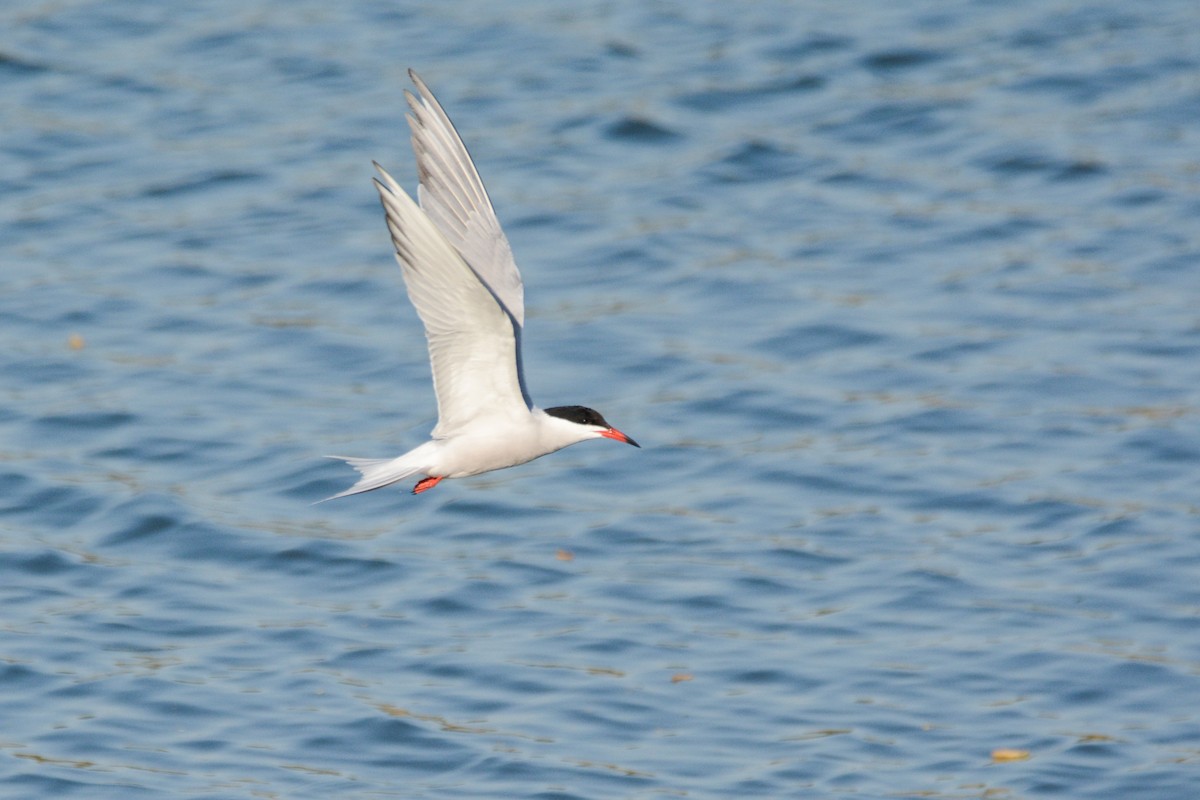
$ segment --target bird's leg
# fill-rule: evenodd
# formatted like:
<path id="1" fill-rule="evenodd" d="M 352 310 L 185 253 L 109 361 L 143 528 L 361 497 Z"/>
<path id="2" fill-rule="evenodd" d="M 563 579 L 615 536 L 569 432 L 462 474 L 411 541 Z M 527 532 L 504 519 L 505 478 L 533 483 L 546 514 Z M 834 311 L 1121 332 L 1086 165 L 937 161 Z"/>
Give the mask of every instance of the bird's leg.
<path id="1" fill-rule="evenodd" d="M 413 494 L 418 494 L 433 488 L 435 486 L 443 479 L 443 476 L 430 476 L 419 481 L 414 487 L 412 491 Z"/>

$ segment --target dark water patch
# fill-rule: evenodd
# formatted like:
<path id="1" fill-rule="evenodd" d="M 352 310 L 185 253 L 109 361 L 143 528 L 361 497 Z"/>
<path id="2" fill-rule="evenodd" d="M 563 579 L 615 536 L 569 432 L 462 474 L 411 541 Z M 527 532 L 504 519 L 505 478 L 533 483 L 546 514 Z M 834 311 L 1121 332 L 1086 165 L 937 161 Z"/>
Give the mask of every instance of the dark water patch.
<path id="1" fill-rule="evenodd" d="M 85 521 L 104 505 L 104 499 L 81 487 L 70 485 L 49 486 L 39 485 L 30 492 L 20 497 L 11 505 L 4 509 L 5 514 L 36 518 L 40 524 L 47 524 L 58 530 L 71 528 Z"/>
<path id="2" fill-rule="evenodd" d="M 621 367 L 622 372 L 632 379 L 657 375 L 679 375 L 684 368 L 691 366 L 691 362 L 678 355 L 666 353 L 654 353 L 652 354 L 643 354 L 640 358 L 636 353 L 629 363 Z"/>
<path id="3" fill-rule="evenodd" d="M 218 565 L 238 564 L 253 561 L 261 552 L 260 545 L 240 531 L 206 520 L 192 520 L 180 525 L 175 535 L 166 541 L 162 541 L 162 536 L 156 537 L 154 541 L 169 545 L 174 558 Z"/>
<path id="4" fill-rule="evenodd" d="M 930 408 L 911 413 L 899 415 L 889 421 L 889 425 L 911 434 L 931 434 L 944 436 L 948 435 L 955 436 L 967 433 L 981 433 L 990 429 L 992 425 L 991 421 L 972 409 L 960 408 Z"/>
<path id="5" fill-rule="evenodd" d="M 114 546 L 134 543 L 140 540 L 159 537 L 170 532 L 181 524 L 181 520 L 173 514 L 149 511 L 142 511 L 129 520 L 121 522 L 119 531 L 109 536 L 103 543 L 108 546 Z"/>
<path id="6" fill-rule="evenodd" d="M 1019 240 L 1031 233 L 1049 228 L 1050 221 L 1022 214 L 1014 214 L 1000 221 L 990 221 L 980 225 L 961 229 L 942 240 L 945 244 L 952 245 Z M 1009 271 L 1018 271 L 1029 265 L 1022 263 L 1009 264 Z"/>
<path id="7" fill-rule="evenodd" d="M 1054 156 L 1032 149 L 1016 149 L 1007 147 L 979 157 L 976 162 L 981 168 L 999 177 L 1006 178 L 1014 178 L 1032 175 L 1039 176 L 1050 182 L 1072 182 L 1104 175 L 1108 170 L 1104 163 L 1090 159 L 1066 159 Z"/>
<path id="8" fill-rule="evenodd" d="M 280 75 L 289 80 L 320 82 L 334 82 L 345 81 L 351 74 L 342 61 L 303 55 L 288 55 L 275 58 L 271 62 L 272 66 Z"/>
<path id="9" fill-rule="evenodd" d="M 1133 518 L 1125 517 L 1121 518 L 1108 520 L 1089 529 L 1086 534 L 1089 538 L 1094 537 L 1104 539 L 1111 537 L 1119 541 L 1130 539 L 1145 533 L 1141 524 Z"/>
<path id="10" fill-rule="evenodd" d="M 469 666 L 452 660 L 445 656 L 435 655 L 431 657 L 422 658 L 415 666 L 416 671 L 425 676 L 429 676 L 440 680 L 453 681 L 469 678 L 472 672 Z"/>
<path id="11" fill-rule="evenodd" d="M 1096 72 L 1086 73 L 1076 73 L 1062 72 L 1037 76 L 1013 83 L 1010 87 L 1013 91 L 1025 93 L 1044 93 L 1056 95 L 1073 104 L 1084 105 L 1094 104 L 1109 93 L 1134 87 L 1152 80 L 1159 74 L 1159 70 L 1150 70 L 1140 67 L 1113 65 Z"/>
<path id="12" fill-rule="evenodd" d="M 1120 192 L 1108 201 L 1119 206 L 1130 208 L 1137 208 L 1162 204 L 1170 198 L 1169 194 L 1161 189 L 1145 188 L 1139 188 Z"/>
<path id="13" fill-rule="evenodd" d="M 616 524 L 607 524 L 586 531 L 586 540 L 590 546 L 598 548 L 628 548 L 634 552 L 649 552 L 645 548 L 652 548 L 673 546 L 669 542 L 665 542 L 655 529 L 632 525 Z"/>
<path id="14" fill-rule="evenodd" d="M 801 174 L 809 168 L 810 162 L 792 150 L 765 140 L 753 140 L 744 143 L 733 152 L 704 169 L 704 174 L 711 180 L 724 183 L 737 183 L 779 180 Z"/>
<path id="15" fill-rule="evenodd" d="M 18 159 L 26 159 L 38 167 L 32 175 L 41 180 L 65 173 L 69 169 L 75 169 L 74 165 L 63 161 L 63 153 L 86 152 L 95 145 L 94 136 L 72 130 L 52 129 L 40 132 L 37 137 L 5 143 L 3 151 Z M 60 223 L 48 216 L 41 219 L 34 215 L 22 215 L 21 228 L 43 229 L 52 228 Z"/>
<path id="16" fill-rule="evenodd" d="M 334 462 L 330 460 L 328 464 L 317 462 L 315 459 L 313 464 L 306 465 L 297 470 L 283 475 L 273 483 L 277 492 L 284 497 L 313 504 L 322 502 L 346 489 L 354 483 L 357 473 L 350 473 L 333 466 Z M 397 491 L 398 484 L 391 487 L 385 487 L 375 492 Z M 340 503 L 345 498 L 340 498 L 333 503 Z"/>
<path id="17" fill-rule="evenodd" d="M 613 39 L 605 42 L 605 53 L 616 58 L 629 59 L 637 58 L 641 55 L 640 50 L 635 44 L 625 41 Z"/>
<path id="18" fill-rule="evenodd" d="M 817 472 L 808 470 L 800 465 L 788 469 L 778 468 L 761 470 L 755 477 L 756 482 L 789 487 L 793 490 L 805 489 L 817 496 L 839 495 L 851 496 L 857 493 L 861 488 L 857 480 L 850 480 L 850 476 L 836 476 L 832 470 L 827 469 Z"/>
<path id="19" fill-rule="evenodd" d="M 347 336 L 339 342 L 313 338 L 301 352 L 305 365 L 312 365 L 315 374 L 325 375 L 327 379 L 347 383 L 358 380 L 374 385 L 385 385 L 396 380 L 397 372 L 396 361 L 388 359 L 381 359 L 367 336 L 351 338 Z M 254 331 L 255 337 L 261 337 L 264 342 L 284 349 L 294 340 L 295 333 L 289 329 L 258 327 Z"/>
<path id="20" fill-rule="evenodd" d="M 1035 152 L 1013 153 L 1009 152 L 995 155 L 984 159 L 979 163 L 983 168 L 1002 176 L 1019 175 L 1029 173 L 1046 173 L 1056 169 L 1054 159 Z"/>
<path id="21" fill-rule="evenodd" d="M 1140 430 L 1131 434 L 1122 443 L 1122 449 L 1132 451 L 1149 467 L 1152 463 L 1179 465 L 1200 464 L 1200 436 L 1193 431 L 1187 434 L 1168 428 Z"/>
<path id="22" fill-rule="evenodd" d="M 959 604 L 968 602 L 978 593 L 971 584 L 959 576 L 925 569 L 916 569 L 907 571 L 897 576 L 896 585 L 897 597 L 889 604 L 897 610 L 941 607 L 948 603 Z M 897 627 L 930 629 L 928 625 L 913 620 L 898 624 Z"/>
<path id="23" fill-rule="evenodd" d="M 23 472 L 0 472 L 0 509 L 0 514 L 11 510 L 20 510 L 20 504 L 9 505 L 12 499 L 28 489 L 33 488 L 35 481 L 30 475 Z"/>
<path id="24" fill-rule="evenodd" d="M 258 633 L 256 638 L 261 637 L 265 646 L 278 652 L 317 653 L 328 641 L 327 634 L 322 631 L 323 624 L 308 620 L 302 620 L 294 622 L 284 622 L 280 624 L 265 624 L 258 626 Z"/>
<path id="25" fill-rule="evenodd" d="M 351 277 L 342 279 L 328 278 L 323 278 L 302 283 L 297 288 L 298 292 L 311 295 L 318 299 L 325 296 L 339 297 L 371 297 L 376 296 L 382 292 L 388 296 L 394 295 L 394 287 L 389 283 L 387 290 L 382 289 L 382 283 L 374 278 L 357 278 Z"/>
<path id="26" fill-rule="evenodd" d="M 1104 175 L 1110 172 L 1107 165 L 1097 160 L 1080 159 L 1061 162 L 1058 171 L 1050 175 L 1050 180 L 1057 182 L 1069 182 L 1088 179 Z"/>
<path id="27" fill-rule="evenodd" d="M 385 559 L 356 557 L 347 554 L 347 549 L 339 543 L 325 540 L 314 540 L 261 558 L 256 563 L 271 574 L 281 573 L 306 577 L 316 576 L 325 581 L 363 585 L 367 585 L 381 581 L 402 581 L 408 572 L 402 565 Z"/>
<path id="28" fill-rule="evenodd" d="M 1098 742 L 1094 740 L 1075 744 L 1064 751 L 1063 755 L 1068 758 L 1079 758 L 1083 760 L 1095 760 L 1110 763 L 1121 756 L 1121 749 L 1119 743 L 1115 741 L 1109 742 Z"/>
<path id="29" fill-rule="evenodd" d="M 1172 252 L 1145 259 L 1142 263 L 1141 272 L 1152 278 L 1166 278 L 1186 275 L 1190 276 L 1195 264 L 1200 260 L 1200 251 L 1189 246 L 1172 247 Z M 1200 325 L 1181 333 L 1181 336 L 1190 337 L 1200 336 Z"/>
<path id="30" fill-rule="evenodd" d="M 182 334 L 195 336 L 215 333 L 221 330 L 221 326 L 206 318 L 198 316 L 187 316 L 180 314 L 171 314 L 157 317 L 149 321 L 146 328 L 147 332 L 158 334 Z"/>
<path id="31" fill-rule="evenodd" d="M 1015 651 L 1004 651 L 996 654 L 992 662 L 998 674 L 1030 674 L 1036 672 L 1050 673 L 1054 671 L 1061 662 L 1059 653 L 1046 650 L 1034 649 L 1020 649 Z"/>
<path id="32" fill-rule="evenodd" d="M 422 602 L 418 606 L 422 611 L 436 618 L 441 617 L 453 618 L 468 615 L 476 611 L 477 607 L 473 604 L 465 602 L 457 596 L 447 596 L 433 598 Z"/>
<path id="33" fill-rule="evenodd" d="M 227 58 L 234 55 L 233 51 L 235 47 L 250 47 L 255 43 L 256 37 L 250 30 L 232 29 L 213 31 L 198 32 L 194 37 L 187 38 L 181 46 L 182 52 L 189 53 L 203 54 L 209 57 Z"/>
<path id="34" fill-rule="evenodd" d="M 909 507 L 915 510 L 934 512 L 943 511 L 965 512 L 972 514 L 995 514 L 1007 517 L 1016 506 L 991 492 L 982 490 L 971 490 L 958 492 L 944 493 L 926 492 L 910 501 Z"/>
<path id="35" fill-rule="evenodd" d="M 202 756 L 210 758 L 218 754 L 231 752 L 232 746 L 230 742 L 217 739 L 201 738 L 178 742 L 173 745 L 173 750 L 193 752 Z"/>
<path id="36" fill-rule="evenodd" d="M 1071 103 L 1083 105 L 1092 103 L 1099 99 L 1109 88 L 1101 81 L 1096 80 L 1094 76 L 1084 75 L 1054 74 L 1052 75 L 1042 75 L 1014 83 L 1011 87 L 1013 91 L 1024 93 L 1045 93 L 1057 95 Z"/>
<path id="37" fill-rule="evenodd" d="M 946 364 L 973 359 L 994 351 L 1001 347 L 1003 341 L 963 341 L 946 344 L 913 353 L 910 357 L 916 361 L 923 361 Z"/>
<path id="38" fill-rule="evenodd" d="M 774 335 L 758 342 L 756 348 L 774 357 L 801 360 L 819 355 L 824 356 L 851 349 L 865 348 L 885 340 L 883 335 L 870 331 L 832 323 L 820 323 L 795 326 L 780 334 Z"/>
<path id="39" fill-rule="evenodd" d="M 645 643 L 628 639 L 620 636 L 610 635 L 605 637 L 586 641 L 574 647 L 572 651 L 584 654 L 591 654 L 611 656 L 632 655 L 643 651 L 647 648 Z"/>
<path id="40" fill-rule="evenodd" d="M 116 614 L 108 612 L 86 612 L 78 615 L 78 621 L 103 635 L 105 650 L 112 653 L 145 655 L 151 658 L 161 656 L 168 659 L 177 642 L 188 641 L 193 644 L 201 640 L 216 640 L 242 633 L 243 627 L 220 620 L 220 615 L 229 615 L 229 609 L 217 604 L 191 602 L 169 601 L 169 605 L 162 607 L 145 604 L 146 611 L 139 613 L 123 610 Z M 172 595 L 163 586 L 157 590 L 141 595 L 151 603 Z M 195 582 L 184 577 L 180 582 L 193 587 Z M 122 600 L 138 602 L 136 598 L 122 596 Z M 163 694 L 171 695 L 170 689 L 164 689 Z M 141 696 L 145 687 L 135 691 Z"/>
<path id="41" fill-rule="evenodd" d="M 630 721 L 630 717 L 624 714 L 616 713 L 607 706 L 579 706 L 569 710 L 563 717 L 572 725 L 578 726 L 586 730 L 603 731 L 605 735 L 618 736 L 627 739 L 632 737 L 637 738 L 643 734 L 643 730 Z"/>
<path id="42" fill-rule="evenodd" d="M 503 574 L 515 584 L 523 586 L 547 586 L 557 584 L 574 577 L 573 573 L 563 569 L 546 567 L 541 565 L 518 562 L 506 559 L 489 563 L 489 569 L 494 569 Z"/>
<path id="43" fill-rule="evenodd" d="M 100 523 L 104 532 L 101 544 L 119 551 L 131 548 L 142 554 L 154 552 L 159 559 L 166 557 L 205 564 L 226 565 L 257 562 L 263 551 L 253 537 L 208 520 L 197 513 L 176 496 L 164 492 L 147 491 L 108 509 Z"/>
<path id="44" fill-rule="evenodd" d="M 710 612 L 719 611 L 728 613 L 739 606 L 729 598 L 713 594 L 694 594 L 680 597 L 678 601 L 681 606 L 690 610 Z"/>
<path id="45" fill-rule="evenodd" d="M 731 111 L 744 104 L 762 100 L 771 100 L 774 95 L 787 94 L 801 94 L 822 89 L 826 84 L 826 80 L 818 75 L 802 75 L 792 78 L 736 87 L 722 86 L 682 95 L 677 100 L 679 105 L 696 111 L 715 112 Z"/>
<path id="46" fill-rule="evenodd" d="M 914 188 L 911 182 L 895 176 L 885 176 L 866 171 L 843 169 L 841 164 L 835 170 L 817 179 L 818 183 L 830 186 L 860 189 L 880 193 L 889 193 L 910 191 Z M 825 248 L 806 245 L 805 249 L 797 250 L 795 254 L 797 258 L 810 259 L 823 255 Z M 908 229 L 923 222 L 910 216 L 900 219 L 896 221 Z"/>
<path id="47" fill-rule="evenodd" d="M 1042 499 L 1026 502 L 1021 510 L 1022 516 L 1032 518 L 1023 525 L 1027 530 L 1060 530 L 1063 525 L 1082 516 L 1094 513 L 1095 509 L 1065 500 Z"/>
<path id="48" fill-rule="evenodd" d="M 1145 25 L 1148 19 L 1142 14 L 1131 13 L 1123 6 L 1105 7 L 1064 6 L 1060 7 L 1046 7 L 1044 16 L 1034 16 L 1032 23 L 1019 29 L 1013 36 L 1012 43 L 1017 46 L 1039 46 L 1062 44 L 1064 40 L 1097 39 L 1106 39 L 1126 31 L 1133 31 Z"/>
<path id="49" fill-rule="evenodd" d="M 529 508 L 525 503 L 491 493 L 472 491 L 468 495 L 455 498 L 454 503 L 444 509 L 444 513 L 453 517 L 475 520 L 485 519 L 492 520 L 508 520 L 528 524 L 539 519 L 543 520 L 554 516 L 555 511 L 545 508 Z M 465 481 L 461 486 L 470 486 Z M 478 480 L 488 480 L 484 477 Z"/>
<path id="50" fill-rule="evenodd" d="M 892 73 L 906 70 L 932 63 L 940 60 L 945 56 L 941 53 L 932 49 L 909 48 L 898 48 L 874 52 L 863 57 L 861 62 L 864 67 L 873 72 L 880 73 Z"/>
<path id="51" fill-rule="evenodd" d="M 526 214 L 507 220 L 505 225 L 506 229 L 513 229 L 524 228 L 533 230 L 583 232 L 589 230 L 589 223 L 581 215 L 573 214 L 554 213 L 553 211 L 540 210 L 535 213 Z"/>
<path id="52" fill-rule="evenodd" d="M 102 78 L 101 87 L 135 95 L 145 95 L 166 96 L 169 92 L 167 87 L 132 76 L 131 75 L 107 75 Z"/>
<path id="53" fill-rule="evenodd" d="M 5 779 L 5 785 L 13 790 L 11 798 L 88 798 L 104 796 L 141 797 L 153 798 L 160 796 L 159 791 L 145 787 L 123 777 L 108 777 L 100 773 L 100 765 L 89 761 L 81 763 L 47 754 L 55 751 L 42 751 L 38 748 L 23 748 L 13 755 L 22 762 L 38 764 L 37 770 L 23 771 L 17 770 Z M 60 777 L 50 773 L 69 770 L 71 777 Z"/>
<path id="54" fill-rule="evenodd" d="M 1119 297 L 1124 294 L 1125 287 L 1116 283 L 1104 283 L 1086 276 L 1062 275 L 1025 283 L 1014 282 L 1001 284 L 997 289 L 997 293 L 1018 297 L 1033 299 L 1045 304 L 1061 307 L 1063 303 L 1090 301 Z"/>
<path id="55" fill-rule="evenodd" d="M 555 134 L 565 134 L 582 129 L 591 128 L 597 121 L 597 117 L 592 114 L 586 114 L 582 115 L 577 115 L 565 116 L 555 121 L 551 130 Z M 506 227 L 511 224 L 516 224 L 514 220 L 506 223 Z"/>
<path id="56" fill-rule="evenodd" d="M 397 660 L 395 652 L 389 647 L 360 647 L 324 660 L 323 665 L 329 669 L 340 671 L 373 671 L 377 668 L 392 669 L 396 664 Z"/>
<path id="57" fill-rule="evenodd" d="M 41 576 L 55 575 L 71 571 L 79 567 L 76 562 L 61 552 L 49 550 L 44 550 L 34 553 L 20 553 L 8 552 L 4 554 L 0 568 L 0 572 L 6 572 L 16 576 L 24 573 Z"/>
<path id="58" fill-rule="evenodd" d="M 648 119 L 637 117 L 625 117 L 605 127 L 605 138 L 618 141 L 627 141 L 640 144 L 661 144 L 670 143 L 683 137 L 680 133 Z"/>
<path id="59" fill-rule="evenodd" d="M 26 692 L 40 692 L 48 686 L 57 683 L 57 679 L 23 664 L 10 663 L 6 664 L 0 663 L 0 679 L 7 691 Z"/>
<path id="60" fill-rule="evenodd" d="M 620 242 L 597 247 L 583 261 L 583 265 L 596 265 L 596 269 L 563 276 L 563 281 L 570 285 L 586 287 L 613 287 L 617 289 L 628 286 L 631 280 L 648 271 L 669 268 L 669 257 L 648 243 L 637 243 Z"/>
<path id="61" fill-rule="evenodd" d="M 794 592 L 796 587 L 793 583 L 783 581 L 768 575 L 755 574 L 738 577 L 734 582 L 740 596 L 776 595 Z"/>
<path id="62" fill-rule="evenodd" d="M 1151 337 L 1146 337 L 1138 341 L 1111 345 L 1104 348 L 1107 353 L 1121 353 L 1133 355 L 1148 359 L 1159 360 L 1167 362 L 1194 359 L 1200 356 L 1200 341 L 1189 341 L 1187 335 L 1182 335 L 1176 338 L 1159 340 Z"/>
<path id="63" fill-rule="evenodd" d="M 765 552 L 765 556 L 768 563 L 779 568 L 800 570 L 806 572 L 823 571 L 850 563 L 849 558 L 834 555 L 830 553 L 817 552 L 793 547 L 778 547 Z"/>
<path id="64" fill-rule="evenodd" d="M 35 420 L 34 424 L 44 435 L 56 437 L 66 437 L 72 434 L 93 434 L 128 426 L 137 420 L 137 416 L 131 413 L 114 411 L 83 411 L 72 413 L 58 413 L 45 415 Z"/>
<path id="65" fill-rule="evenodd" d="M 282 276 L 278 272 L 266 271 L 256 271 L 244 270 L 232 276 L 224 273 L 219 274 L 220 278 L 227 281 L 231 287 L 243 290 L 262 288 L 280 282 Z"/>
<path id="66" fill-rule="evenodd" d="M 136 463 L 159 462 L 167 463 L 192 460 L 197 461 L 219 458 L 219 453 L 228 450 L 228 443 L 201 440 L 176 436 L 147 436 L 138 440 L 136 444 L 100 450 L 95 453 L 96 458 L 122 460 Z"/>
<path id="67" fill-rule="evenodd" d="M 0 52 L 0 74 L 12 77 L 23 77 L 46 73 L 51 71 L 49 67 L 30 59 L 4 52 Z"/>
<path id="68" fill-rule="evenodd" d="M 203 172 L 169 182 L 156 183 L 147 186 L 141 191 L 141 196 L 160 200 L 248 182 L 261 181 L 266 177 L 263 173 L 242 170 L 216 169 Z"/>
<path id="69" fill-rule="evenodd" d="M 767 430 L 801 429 L 810 428 L 820 422 L 820 418 L 814 411 L 806 411 L 803 402 L 799 400 L 787 405 L 773 402 L 770 396 L 758 390 L 745 389 L 725 394 L 717 394 L 690 400 L 684 407 L 697 418 L 710 417 L 736 419 L 760 431 Z"/>
<path id="70" fill-rule="evenodd" d="M 813 55 L 850 50 L 856 42 L 852 37 L 832 34 L 817 33 L 805 35 L 795 42 L 770 48 L 767 53 L 777 58 L 790 60 L 806 58 Z"/>

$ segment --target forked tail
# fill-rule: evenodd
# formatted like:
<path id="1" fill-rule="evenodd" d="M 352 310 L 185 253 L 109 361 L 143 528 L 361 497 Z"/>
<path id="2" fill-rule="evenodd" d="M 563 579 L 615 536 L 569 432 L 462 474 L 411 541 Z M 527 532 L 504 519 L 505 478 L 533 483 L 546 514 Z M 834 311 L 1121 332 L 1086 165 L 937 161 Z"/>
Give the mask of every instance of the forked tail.
<path id="1" fill-rule="evenodd" d="M 347 496 L 366 492 L 385 487 L 416 474 L 422 474 L 422 469 L 412 463 L 412 459 L 405 457 L 386 459 L 376 459 L 333 456 L 326 457 L 344 461 L 359 472 L 362 477 L 348 489 L 318 502 L 323 502 Z"/>

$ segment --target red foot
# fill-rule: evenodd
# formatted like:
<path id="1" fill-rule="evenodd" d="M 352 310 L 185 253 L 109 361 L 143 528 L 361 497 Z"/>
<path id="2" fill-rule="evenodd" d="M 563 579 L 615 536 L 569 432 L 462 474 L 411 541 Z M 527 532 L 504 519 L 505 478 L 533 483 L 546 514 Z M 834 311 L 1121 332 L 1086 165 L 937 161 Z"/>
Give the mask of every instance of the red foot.
<path id="1" fill-rule="evenodd" d="M 423 479 L 416 484 L 411 492 L 414 494 L 419 494 L 435 487 L 443 478 L 442 476 L 431 476 Z"/>

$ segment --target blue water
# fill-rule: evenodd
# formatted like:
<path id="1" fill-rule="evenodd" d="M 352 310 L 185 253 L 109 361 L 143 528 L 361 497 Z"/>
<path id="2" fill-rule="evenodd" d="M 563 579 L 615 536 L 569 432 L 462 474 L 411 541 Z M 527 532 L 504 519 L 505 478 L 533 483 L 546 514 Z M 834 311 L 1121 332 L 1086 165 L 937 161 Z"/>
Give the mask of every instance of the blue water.
<path id="1" fill-rule="evenodd" d="M 236 2 L 24 1 L 0 7 L 0 604 L 0 798 L 66 798 L 1184 798 L 1200 782 L 1200 224 L 1200 11 L 1194 1 L 1062 3 Z M 538 403 L 593 405 L 644 449 L 590 442 L 520 468 L 444 484 L 416 498 L 403 487 L 313 507 L 354 477 L 322 454 L 393 456 L 425 439 L 435 414 L 420 328 L 405 297 L 370 180 L 372 158 L 414 185 L 401 91 L 409 65 L 419 69 L 459 125 L 503 218 L 527 284 L 526 368 Z M 998 748 L 1028 751 L 1026 760 L 994 761 Z"/>

